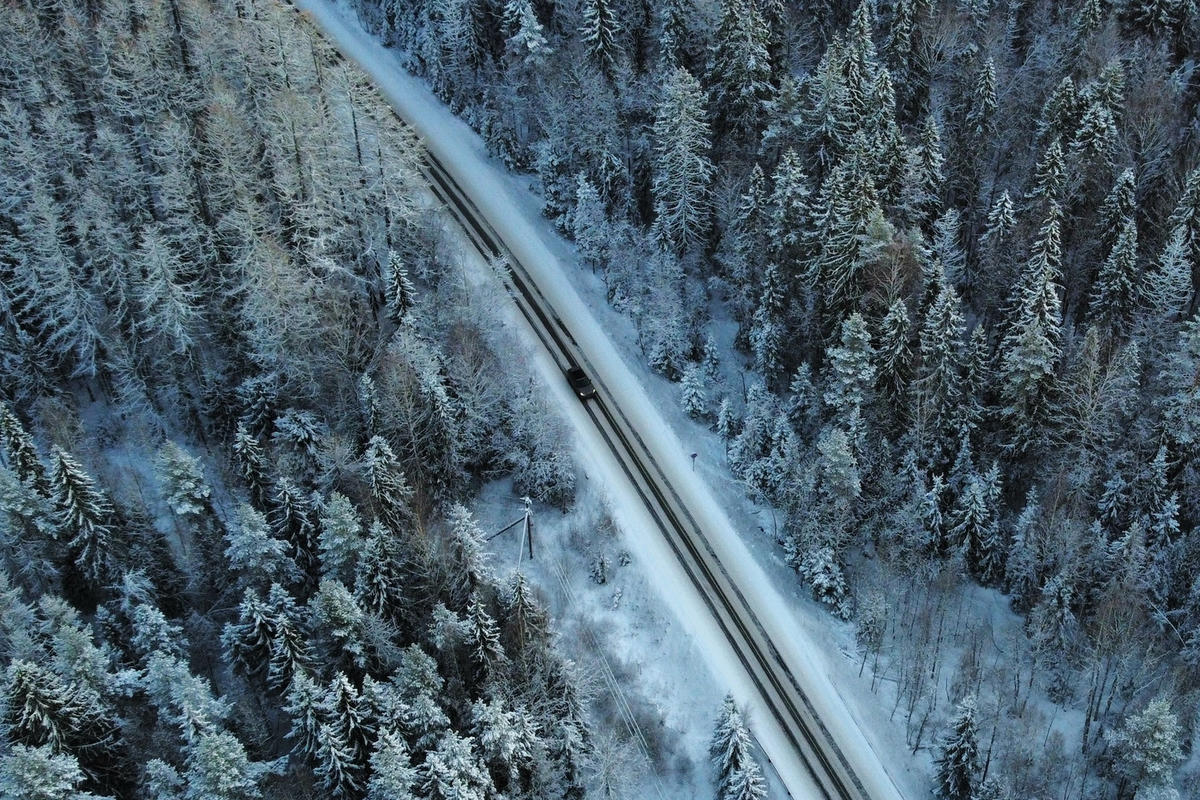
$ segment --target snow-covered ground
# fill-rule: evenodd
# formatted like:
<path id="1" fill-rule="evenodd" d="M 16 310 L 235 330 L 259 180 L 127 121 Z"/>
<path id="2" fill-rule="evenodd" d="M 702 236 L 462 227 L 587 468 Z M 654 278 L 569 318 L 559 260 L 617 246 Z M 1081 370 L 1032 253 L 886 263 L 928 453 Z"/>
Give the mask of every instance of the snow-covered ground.
<path id="1" fill-rule="evenodd" d="M 804 683 L 817 710 L 842 744 L 874 798 L 919 797 L 926 792 L 925 765 L 908 753 L 898 726 L 890 723 L 878 697 L 870 692 L 868 679 L 858 677 L 851 631 L 798 593 L 796 580 L 778 558 L 772 539 L 769 513 L 752 508 L 724 469 L 723 452 L 715 437 L 684 418 L 676 401 L 676 387 L 649 372 L 638 353 L 630 323 L 607 307 L 599 281 L 577 265 L 571 247 L 556 236 L 538 212 L 540 204 L 523 183 L 490 159 L 481 140 L 439 102 L 422 83 L 401 70 L 394 56 L 361 30 L 350 13 L 324 0 L 293 0 L 351 57 L 372 74 L 375 84 L 412 125 L 487 216 L 572 330 L 602 380 L 612 389 L 685 502 L 705 519 L 714 550 L 752 603 L 786 659 Z M 756 735 L 795 798 L 814 796 L 811 782 L 767 714 L 756 706 L 750 682 L 664 542 L 653 530 L 653 524 L 546 354 L 532 349 L 530 359 L 576 432 L 580 464 L 607 499 L 626 546 L 693 647 L 690 654 L 675 644 L 656 650 L 650 631 L 637 630 L 637 641 L 617 645 L 636 668 L 652 668 L 652 660 L 681 659 L 659 672 L 673 677 L 671 701 L 687 702 L 678 684 L 726 687 L 751 708 Z M 675 711 L 682 726 L 702 724 L 685 709 Z M 707 721 L 716 707 L 711 705 L 693 716 Z M 650 656 L 633 654 L 638 645 L 649 648 Z M 688 455 L 701 453 L 694 473 Z M 708 668 L 704 675 L 696 667 L 698 654 Z M 512 325 L 520 331 L 522 324 L 510 308 Z M 696 741 L 707 737 L 708 721 Z"/>

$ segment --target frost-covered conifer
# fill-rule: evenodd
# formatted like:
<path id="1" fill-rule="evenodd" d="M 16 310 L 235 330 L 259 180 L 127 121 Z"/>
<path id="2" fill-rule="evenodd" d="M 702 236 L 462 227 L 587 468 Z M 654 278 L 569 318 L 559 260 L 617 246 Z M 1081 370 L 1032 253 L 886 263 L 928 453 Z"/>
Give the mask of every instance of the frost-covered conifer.
<path id="1" fill-rule="evenodd" d="M 50 743 L 34 747 L 18 744 L 11 747 L 0 759 L 0 800 L 94 800 L 95 796 L 80 790 L 85 777 L 75 756 L 61 751 Z"/>
<path id="2" fill-rule="evenodd" d="M 321 508 L 318 541 L 322 576 L 345 579 L 353 575 L 355 563 L 364 546 L 362 525 L 356 509 L 349 499 L 338 492 L 333 492 Z"/>
<path id="3" fill-rule="evenodd" d="M 316 558 L 316 535 L 314 515 L 310 500 L 289 480 L 285 478 L 278 481 L 272 503 L 269 519 L 274 536 L 290 544 L 290 555 L 300 569 L 303 575 L 312 576 Z"/>
<path id="4" fill-rule="evenodd" d="M 1142 277 L 1138 262 L 1138 240 L 1136 227 L 1132 218 L 1127 218 L 1121 223 L 1116 241 L 1110 253 L 1103 263 L 1093 287 L 1089 309 L 1093 319 L 1105 326 L 1119 337 L 1127 333 L 1132 326 L 1135 314 L 1142 303 Z"/>
<path id="5" fill-rule="evenodd" d="M 386 440 L 376 435 L 368 442 L 364 456 L 364 467 L 377 517 L 382 523 L 395 533 L 403 533 L 412 518 L 410 504 L 413 494 L 397 458 Z"/>
<path id="6" fill-rule="evenodd" d="M 685 371 L 680 385 L 681 397 L 680 401 L 684 411 L 692 418 L 701 419 L 708 414 L 707 400 L 704 389 L 705 382 L 701 365 L 691 363 Z"/>
<path id="7" fill-rule="evenodd" d="M 81 573 L 95 586 L 100 584 L 107 575 L 113 534 L 114 510 L 106 497 L 96 486 L 94 481 L 68 453 L 56 446 L 52 453 L 52 469 L 50 479 L 50 489 L 58 513 L 61 527 L 70 538 L 69 544 Z"/>
<path id="8" fill-rule="evenodd" d="M 172 510 L 176 515 L 194 522 L 199 520 L 210 510 L 209 499 L 212 492 L 204 477 L 201 462 L 173 441 L 169 441 L 160 449 L 159 458 L 162 472 L 161 476 L 166 500 Z"/>
<path id="9" fill-rule="evenodd" d="M 731 135 L 741 142 L 757 134 L 761 123 L 765 102 L 771 95 L 772 70 L 767 46 L 769 31 L 763 20 L 757 4 L 743 0 L 723 0 L 721 17 L 713 37 L 707 69 L 707 84 L 711 89 L 716 133 L 722 136 Z"/>
<path id="10" fill-rule="evenodd" d="M 934 795 L 941 800 L 972 800 L 979 780 L 979 752 L 975 700 L 973 696 L 968 696 L 959 703 L 957 711 L 939 745 L 938 754 L 935 758 L 935 776 Z"/>
<path id="11" fill-rule="evenodd" d="M 461 737 L 452 732 L 446 732 L 433 750 L 428 751 L 421 773 L 421 796 L 433 800 L 486 800 L 494 791 L 491 780 L 480 760 L 474 737 Z"/>
<path id="12" fill-rule="evenodd" d="M 1056 376 L 1061 354 L 1062 313 L 1058 282 L 1061 274 L 1061 256 L 1057 208 L 1052 206 L 1052 211 L 1039 235 L 1039 239 L 1015 289 L 1011 304 L 1013 317 L 999 350 L 998 378 L 1002 404 L 1000 414 L 1010 430 L 1010 447 L 1017 452 L 1023 452 L 1047 434 L 1046 421 L 1056 383 Z"/>
<path id="13" fill-rule="evenodd" d="M 265 456 L 259 441 L 252 436 L 244 423 L 239 420 L 232 448 L 235 462 L 238 472 L 250 490 L 252 500 L 260 510 L 266 510 L 271 496 L 269 472 Z"/>
<path id="14" fill-rule="evenodd" d="M 380 734 L 369 760 L 370 774 L 366 787 L 366 800 L 416 800 L 415 788 L 419 779 L 419 772 L 412 765 L 408 748 L 401 736 L 394 732 L 385 730 Z"/>
<path id="15" fill-rule="evenodd" d="M 617 8 L 611 0 L 583 0 L 582 9 L 582 22 L 580 33 L 588 53 L 602 72 L 612 79 L 621 58 L 621 52 L 617 37 L 622 29 Z"/>
<path id="16" fill-rule="evenodd" d="M 709 225 L 709 188 L 714 169 L 709 157 L 711 136 L 706 119 L 705 100 L 699 84 L 685 68 L 677 67 L 666 79 L 656 112 L 653 133 L 654 148 L 652 189 L 655 203 L 656 223 L 665 238 L 677 252 L 690 250 L 706 235 Z"/>
<path id="17" fill-rule="evenodd" d="M 48 496 L 49 488 L 45 472 L 38 457 L 32 438 L 7 403 L 0 402 L 0 440 L 4 448 L 3 453 L 8 465 L 18 479 L 32 487 L 42 495 Z"/>
<path id="18" fill-rule="evenodd" d="M 248 504 L 240 504 L 235 510 L 235 519 L 232 525 L 225 528 L 226 547 L 224 551 L 232 569 L 239 574 L 245 583 L 266 586 L 272 583 L 289 583 L 299 577 L 298 568 L 288 552 L 288 544 L 274 536 L 265 516 Z"/>
<path id="19" fill-rule="evenodd" d="M 416 289 L 409 278 L 407 270 L 400 255 L 391 251 L 388 256 L 386 279 L 386 290 L 385 294 L 389 316 L 395 324 L 401 325 L 414 306 L 416 298 Z"/>
<path id="20" fill-rule="evenodd" d="M 1153 700 L 1140 712 L 1129 715 L 1120 729 L 1106 732 L 1105 739 L 1115 752 L 1115 767 L 1119 775 L 1128 780 L 1137 788 L 1139 798 L 1144 796 L 1143 791 L 1158 787 L 1170 787 L 1173 782 L 1173 773 L 1184 757 L 1181 747 L 1182 729 L 1168 699 L 1161 697 Z"/>
<path id="21" fill-rule="evenodd" d="M 829 370 L 824 400 L 834 411 L 838 423 L 856 442 L 860 432 L 852 427 L 852 420 L 857 420 L 861 425 L 861 417 L 871 400 L 875 380 L 874 351 L 869 330 L 862 315 L 856 312 L 847 317 L 841 324 L 840 344 L 828 350 Z"/>
<path id="22" fill-rule="evenodd" d="M 767 795 L 767 788 L 754 754 L 754 747 L 750 732 L 742 714 L 731 695 L 726 695 L 709 747 L 710 760 L 716 772 L 715 785 L 715 800 L 763 800 Z"/>
<path id="23" fill-rule="evenodd" d="M 186 770 L 184 777 L 185 790 L 182 800 L 258 800 L 262 795 L 258 783 L 268 770 L 270 765 L 250 761 L 244 746 L 233 734 L 227 731 L 216 731 L 203 734 L 188 748 L 185 760 Z"/>
<path id="24" fill-rule="evenodd" d="M 507 47 L 516 59 L 528 65 L 536 67 L 541 66 L 553 51 L 546 38 L 544 30 L 538 19 L 531 0 L 506 0 L 504 7 L 504 18 L 506 26 L 510 32 L 507 41 Z"/>

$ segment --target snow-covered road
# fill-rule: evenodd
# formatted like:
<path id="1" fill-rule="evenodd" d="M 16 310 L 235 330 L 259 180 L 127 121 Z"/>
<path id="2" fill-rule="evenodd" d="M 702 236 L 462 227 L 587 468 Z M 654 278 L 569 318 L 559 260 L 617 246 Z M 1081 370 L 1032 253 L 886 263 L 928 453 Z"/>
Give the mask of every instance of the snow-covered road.
<path id="1" fill-rule="evenodd" d="M 897 800 L 902 796 L 826 675 L 826 660 L 814 657 L 815 644 L 806 639 L 792 609 L 750 554 L 729 519 L 701 479 L 689 469 L 688 448 L 680 442 L 566 277 L 545 241 L 553 235 L 544 220 L 528 218 L 517 210 L 527 205 L 515 201 L 509 181 L 491 160 L 479 138 L 449 112 L 422 83 L 401 70 L 394 56 L 327 0 L 292 0 L 346 55 L 362 66 L 377 87 L 473 199 L 572 330 L 574 336 L 605 384 L 621 397 L 622 408 L 685 503 L 705 524 L 715 553 L 754 609 L 795 676 L 801 681 L 818 712 L 875 800 Z M 820 796 L 816 786 L 770 714 L 761 708 L 750 679 L 662 536 L 648 534 L 657 528 L 579 404 L 566 387 L 554 362 L 538 347 L 537 365 L 550 391 L 577 432 L 581 461 L 614 494 L 612 509 L 637 557 L 656 568 L 662 598 L 705 653 L 710 670 L 752 709 L 758 739 L 796 800 Z"/>

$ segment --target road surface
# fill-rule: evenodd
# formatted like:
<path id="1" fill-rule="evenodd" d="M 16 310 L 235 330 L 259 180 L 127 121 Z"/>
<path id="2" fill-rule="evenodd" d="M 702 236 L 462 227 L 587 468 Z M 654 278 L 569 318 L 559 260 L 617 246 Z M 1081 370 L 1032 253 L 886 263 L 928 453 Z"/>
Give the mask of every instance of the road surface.
<path id="1" fill-rule="evenodd" d="M 676 489 L 652 448 L 621 407 L 621 400 L 608 384 L 536 279 L 515 254 L 514 242 L 506 241 L 438 157 L 436 142 L 423 141 L 423 170 L 435 195 L 444 203 L 479 252 L 490 261 L 503 260 L 508 266 L 504 278 L 515 303 L 561 372 L 577 364 L 595 384 L 596 397 L 582 401 L 583 409 L 690 580 L 759 696 L 759 707 L 766 710 L 808 773 L 803 783 L 788 779 L 787 771 L 779 770 L 794 799 L 821 796 L 830 800 L 895 800 L 901 794 L 889 780 L 881 793 L 877 780 L 870 792 L 847 754 L 848 750 L 858 758 L 875 758 L 873 751 L 844 747 L 821 719 L 802 682 L 803 674 L 786 659 L 776 641 L 781 632 L 763 624 L 764 614 L 735 582 L 712 546 L 713 535 L 706 527 L 704 514 L 692 508 Z M 381 72 L 393 67 L 364 52 L 363 33 L 350 28 L 323 0 L 295 0 L 295 4 L 340 53 L 359 65 L 406 125 L 404 105 L 398 101 Z"/>

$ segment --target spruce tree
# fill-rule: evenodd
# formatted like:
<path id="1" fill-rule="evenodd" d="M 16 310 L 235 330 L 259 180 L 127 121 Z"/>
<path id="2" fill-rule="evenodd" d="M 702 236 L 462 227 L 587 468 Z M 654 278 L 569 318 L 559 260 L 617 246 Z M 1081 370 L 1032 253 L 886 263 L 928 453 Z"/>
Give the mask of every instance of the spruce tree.
<path id="1" fill-rule="evenodd" d="M 235 434 L 232 450 L 237 471 L 250 490 L 252 501 L 259 510 L 267 511 L 272 492 L 267 461 L 259 441 L 251 435 L 244 422 L 239 421 Z"/>
<path id="2" fill-rule="evenodd" d="M 1171 216 L 1168 221 L 1166 229 L 1173 233 L 1178 230 L 1183 230 L 1182 237 L 1185 243 L 1186 260 L 1191 266 L 1193 292 L 1189 307 L 1189 314 L 1196 313 L 1200 291 L 1200 167 L 1196 167 L 1187 176 L 1184 189 Z"/>
<path id="3" fill-rule="evenodd" d="M 41 495 L 49 497 L 49 487 L 45 472 L 40 462 L 33 441 L 7 403 L 0 402 L 0 441 L 3 445 L 3 452 L 7 463 L 19 480 L 31 486 Z"/>
<path id="4" fill-rule="evenodd" d="M 1122 337 L 1130 331 L 1136 314 L 1143 303 L 1141 284 L 1141 273 L 1138 262 L 1138 244 L 1137 231 L 1132 218 L 1127 218 L 1122 222 L 1117 239 L 1110 253 L 1103 263 L 1093 286 L 1089 309 L 1092 319 L 1106 327 L 1116 337 Z"/>
<path id="5" fill-rule="evenodd" d="M 968 696 L 961 701 L 946 733 L 941 740 L 935 760 L 935 778 L 934 795 L 941 800 L 972 800 L 979 780 L 979 755 L 975 700 L 973 696 Z"/>
<path id="6" fill-rule="evenodd" d="M 1192 268 L 1187 255 L 1187 235 L 1185 227 L 1179 226 L 1171 232 L 1155 267 L 1147 278 L 1145 289 L 1145 299 L 1153 321 L 1171 323 L 1185 313 L 1193 293 Z"/>
<path id="7" fill-rule="evenodd" d="M 875 354 L 868 328 L 862 315 L 856 312 L 845 319 L 841 326 L 840 344 L 828 350 L 829 374 L 824 400 L 834 411 L 838 423 L 856 442 L 861 431 L 852 426 L 861 426 L 864 411 L 871 402 L 875 376 L 874 358 Z"/>
<path id="8" fill-rule="evenodd" d="M 537 67 L 542 66 L 552 51 L 547 41 L 543 27 L 537 17 L 532 0 L 505 0 L 503 17 L 508 30 L 507 49 L 518 62 Z"/>
<path id="9" fill-rule="evenodd" d="M 412 766 L 409 750 L 403 738 L 394 732 L 386 730 L 380 734 L 369 760 L 370 776 L 366 785 L 366 800 L 416 800 L 415 788 L 419 778 L 418 770 Z"/>
<path id="10" fill-rule="evenodd" d="M 677 67 L 667 78 L 657 107 L 653 129 L 654 152 L 652 189 L 657 227 L 664 238 L 677 253 L 692 249 L 706 234 L 709 226 L 709 188 L 714 169 L 709 157 L 711 134 L 707 123 L 704 96 L 698 82 L 683 67 Z"/>
<path id="11" fill-rule="evenodd" d="M 364 455 L 363 462 L 377 518 L 394 533 L 400 534 L 405 532 L 413 517 L 411 506 L 413 492 L 402 470 L 400 462 L 385 439 L 375 435 L 368 443 Z"/>
<path id="12" fill-rule="evenodd" d="M 225 529 L 226 547 L 224 551 L 231 567 L 240 577 L 244 584 L 267 586 L 274 582 L 290 583 L 300 576 L 295 562 L 288 553 L 288 546 L 286 542 L 275 537 L 265 516 L 248 504 L 240 504 L 235 510 L 235 521 Z"/>
<path id="13" fill-rule="evenodd" d="M 913 358 L 911 338 L 911 324 L 907 308 L 903 300 L 895 299 L 879 325 L 878 344 L 876 351 L 876 390 L 880 397 L 882 406 L 899 421 L 905 419 L 909 411 L 908 386 L 912 376 Z"/>
<path id="14" fill-rule="evenodd" d="M 757 4 L 746 0 L 723 0 L 721 17 L 713 37 L 709 57 L 706 81 L 711 90 L 711 107 L 715 116 L 714 131 L 719 137 L 729 136 L 737 143 L 754 142 L 760 129 L 765 103 L 771 95 L 771 64 L 767 46 L 769 31 L 762 18 Z"/>
<path id="15" fill-rule="evenodd" d="M 315 577 L 316 553 L 316 535 L 314 514 L 310 501 L 299 488 L 285 477 L 277 482 L 269 518 L 270 524 L 275 536 L 290 545 L 290 555 L 300 569 L 302 574 L 310 578 Z"/>
<path id="16" fill-rule="evenodd" d="M 332 492 L 323 506 L 320 515 L 318 541 L 322 576 L 347 580 L 353 576 L 355 562 L 363 547 L 362 525 L 356 509 L 348 498 L 338 492 Z"/>
<path id="17" fill-rule="evenodd" d="M 622 56 L 618 40 L 622 27 L 619 20 L 618 11 L 611 0 L 583 0 L 580 33 L 588 53 L 602 73 L 612 80 Z"/>
<path id="18" fill-rule="evenodd" d="M 1015 289 L 1011 303 L 1013 318 L 1000 346 L 998 373 L 1001 403 L 1000 416 L 1008 427 L 1010 437 L 1008 446 L 1016 452 L 1023 452 L 1044 438 L 1049 432 L 1046 425 L 1055 389 L 1057 372 L 1061 356 L 1061 334 L 1062 316 L 1058 285 L 1061 260 L 1057 209 L 1052 205 L 1052 212 L 1039 234 L 1039 239 Z"/>
<path id="19" fill-rule="evenodd" d="M 95 482 L 72 457 L 59 447 L 52 450 L 52 468 L 50 480 L 51 493 L 58 511 L 60 525 L 69 537 L 69 546 L 82 575 L 95 589 L 107 578 L 110 565 L 110 552 L 114 536 L 113 525 L 115 512 L 105 495 L 95 486 Z"/>
<path id="20" fill-rule="evenodd" d="M 927 443 L 926 452 L 929 462 L 937 464 L 949 456 L 951 444 L 958 439 L 963 399 L 962 362 L 964 324 L 959 301 L 954 289 L 943 279 L 939 270 L 935 269 L 933 284 L 937 289 L 937 293 L 923 323 L 919 339 L 920 365 L 916 387 L 924 441 Z"/>
<path id="21" fill-rule="evenodd" d="M 704 379 L 701 367 L 697 364 L 691 364 L 685 370 L 680 386 L 681 396 L 680 400 L 683 410 L 691 417 L 695 419 L 703 418 L 708 415 L 707 402 L 704 389 Z"/>
<path id="22" fill-rule="evenodd" d="M 742 713 L 731 695 L 726 695 L 709 747 L 710 760 L 716 772 L 715 785 L 715 800 L 764 800 L 767 788 L 753 754 L 753 743 Z"/>

